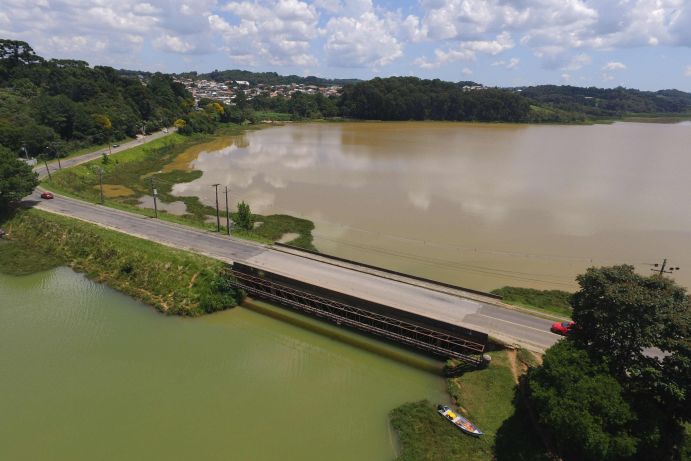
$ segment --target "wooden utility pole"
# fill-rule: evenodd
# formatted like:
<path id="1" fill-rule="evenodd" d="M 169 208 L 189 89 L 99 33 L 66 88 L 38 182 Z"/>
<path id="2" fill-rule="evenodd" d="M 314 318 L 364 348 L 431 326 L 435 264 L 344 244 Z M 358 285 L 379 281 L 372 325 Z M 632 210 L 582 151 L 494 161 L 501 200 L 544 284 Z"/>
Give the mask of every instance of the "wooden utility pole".
<path id="1" fill-rule="evenodd" d="M 152 177 L 150 178 L 152 194 L 154 204 L 155 218 L 158 218 L 157 207 L 157 191 L 154 184 L 154 178 Z"/>
<path id="2" fill-rule="evenodd" d="M 220 232 L 220 215 L 219 211 L 218 192 L 218 186 L 221 184 L 213 184 L 212 187 L 215 187 L 216 210 L 217 224 L 217 232 L 221 233 Z"/>
<path id="3" fill-rule="evenodd" d="M 104 170 L 101 168 L 99 168 L 98 172 L 99 172 L 100 192 L 100 200 L 101 204 L 104 204 L 103 182 L 103 176 Z"/>
<path id="4" fill-rule="evenodd" d="M 669 270 L 665 270 L 667 266 L 667 260 L 665 257 L 662 264 L 660 265 L 656 263 L 652 265 L 655 267 L 651 269 L 651 271 L 658 272 L 658 275 L 668 274 L 672 274 L 674 272 L 679 270 L 681 268 L 677 267 L 670 267 Z M 660 267 L 660 269 L 659 270 L 656 268 Z"/>
<path id="5" fill-rule="evenodd" d="M 43 159 L 46 169 L 49 179 L 49 181 L 52 180 L 52 179 L 49 167 L 48 168 L 47 160 L 45 156 L 43 156 Z"/>
<path id="6" fill-rule="evenodd" d="M 225 188 L 225 203 L 226 211 L 227 231 L 227 235 L 230 235 L 230 217 L 229 213 L 228 196 L 229 190 L 227 186 Z"/>

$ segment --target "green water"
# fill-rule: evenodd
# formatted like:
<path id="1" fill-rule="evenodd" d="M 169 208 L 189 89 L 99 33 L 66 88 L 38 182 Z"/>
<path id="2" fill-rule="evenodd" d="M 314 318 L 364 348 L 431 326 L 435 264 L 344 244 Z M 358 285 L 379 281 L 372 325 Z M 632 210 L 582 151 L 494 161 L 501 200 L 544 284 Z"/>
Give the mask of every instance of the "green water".
<path id="1" fill-rule="evenodd" d="M 395 458 L 395 438 L 388 426 L 387 413 L 403 402 L 425 398 L 435 401 L 444 399 L 444 382 L 440 377 L 366 349 L 392 352 L 394 348 L 347 333 L 348 340 L 333 338 L 337 330 L 326 327 L 333 335 L 319 333 L 244 307 L 198 319 L 168 318 L 133 300 L 62 267 L 48 272 L 22 277 L 0 276 L 0 459 L 5 460 L 221 460 L 385 460 Z M 419 362 L 421 358 L 398 351 L 399 355 Z"/>

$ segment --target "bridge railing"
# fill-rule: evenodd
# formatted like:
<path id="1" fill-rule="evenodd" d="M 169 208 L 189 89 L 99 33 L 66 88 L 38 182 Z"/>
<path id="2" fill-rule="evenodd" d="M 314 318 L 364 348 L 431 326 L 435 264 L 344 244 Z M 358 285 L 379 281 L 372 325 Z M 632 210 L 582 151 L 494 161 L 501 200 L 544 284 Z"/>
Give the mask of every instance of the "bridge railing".
<path id="1" fill-rule="evenodd" d="M 234 284 L 251 296 L 267 299 L 302 312 L 319 317 L 340 325 L 344 325 L 398 342 L 439 356 L 456 359 L 479 366 L 482 362 L 481 357 L 484 350 L 484 344 L 465 339 L 455 335 L 435 330 L 416 324 L 356 307 L 302 290 L 287 286 L 268 279 L 233 270 Z"/>

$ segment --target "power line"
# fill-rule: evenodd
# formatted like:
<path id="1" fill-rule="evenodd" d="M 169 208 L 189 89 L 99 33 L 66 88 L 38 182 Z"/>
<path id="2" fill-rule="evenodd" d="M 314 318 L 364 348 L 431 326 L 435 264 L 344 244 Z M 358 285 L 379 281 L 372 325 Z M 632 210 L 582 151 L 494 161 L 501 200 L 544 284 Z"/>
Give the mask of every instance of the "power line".
<path id="1" fill-rule="evenodd" d="M 652 270 L 650 271 L 658 272 L 658 275 L 662 276 L 664 274 L 671 274 L 680 269 L 679 267 L 671 267 L 667 270 L 665 270 L 667 265 L 667 260 L 668 259 L 664 258 L 662 264 L 660 265 L 657 263 L 651 264 L 655 267 L 650 269 Z M 659 270 L 656 268 L 660 267 L 660 269 Z"/>

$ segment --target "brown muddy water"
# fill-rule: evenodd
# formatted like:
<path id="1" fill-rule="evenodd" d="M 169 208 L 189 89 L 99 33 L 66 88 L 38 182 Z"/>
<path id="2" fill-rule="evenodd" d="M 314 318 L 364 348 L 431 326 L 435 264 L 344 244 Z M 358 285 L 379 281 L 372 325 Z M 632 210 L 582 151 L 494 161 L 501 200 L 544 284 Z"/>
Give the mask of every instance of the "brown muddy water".
<path id="1" fill-rule="evenodd" d="M 691 184 L 691 123 L 659 124 L 620 123 L 588 126 L 554 126 L 409 122 L 401 123 L 334 123 L 290 124 L 218 140 L 181 158 L 204 175 L 192 183 L 175 185 L 174 193 L 199 196 L 205 204 L 214 205 L 212 183 L 230 186 L 232 202 L 245 200 L 257 214 L 286 213 L 315 221 L 315 244 L 322 252 L 477 289 L 488 290 L 505 285 L 574 290 L 574 277 L 591 265 L 634 264 L 641 273 L 650 273 L 651 264 L 666 258 L 682 269 L 674 276 L 683 286 L 691 286 Z"/>

